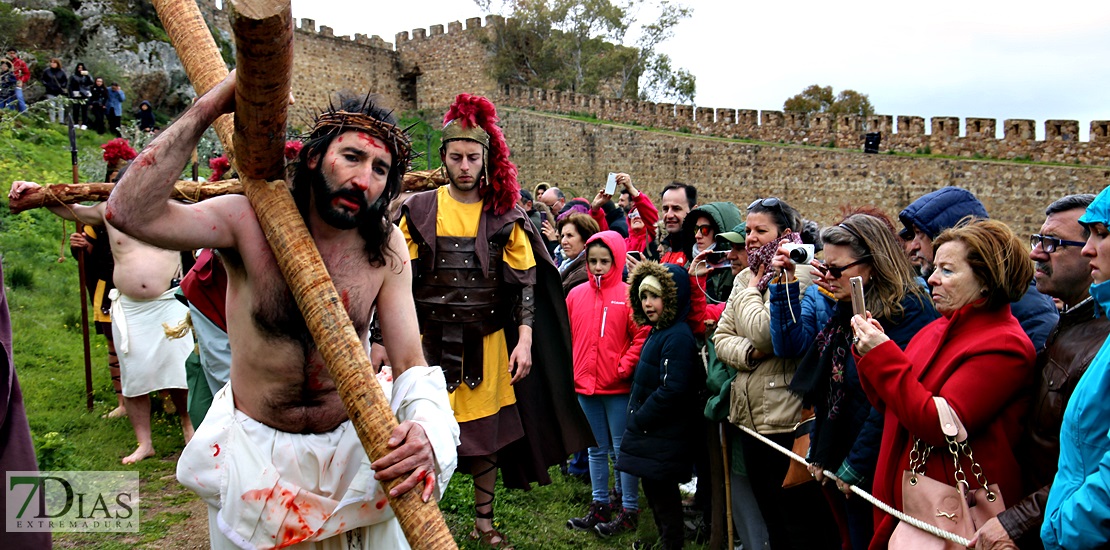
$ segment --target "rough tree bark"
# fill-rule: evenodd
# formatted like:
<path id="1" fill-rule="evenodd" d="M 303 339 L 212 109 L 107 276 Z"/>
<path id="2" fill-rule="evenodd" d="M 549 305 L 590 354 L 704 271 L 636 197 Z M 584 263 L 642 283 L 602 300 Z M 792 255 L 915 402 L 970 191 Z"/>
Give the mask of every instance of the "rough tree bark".
<path id="1" fill-rule="evenodd" d="M 234 141 L 237 154 L 232 161 L 243 178 L 244 189 L 319 350 L 337 384 L 338 391 L 371 461 L 386 455 L 386 442 L 397 423 L 373 374 L 373 368 L 283 179 L 285 119 L 291 82 L 293 25 L 289 0 L 231 0 L 230 5 L 237 49 L 237 103 Z M 155 7 L 199 94 L 207 91 L 228 74 L 193 0 L 155 0 Z M 417 489 L 389 499 L 411 546 L 415 549 L 456 548 L 434 499 L 424 504 Z M 226 150 L 231 151 L 230 142 L 221 134 Z"/>

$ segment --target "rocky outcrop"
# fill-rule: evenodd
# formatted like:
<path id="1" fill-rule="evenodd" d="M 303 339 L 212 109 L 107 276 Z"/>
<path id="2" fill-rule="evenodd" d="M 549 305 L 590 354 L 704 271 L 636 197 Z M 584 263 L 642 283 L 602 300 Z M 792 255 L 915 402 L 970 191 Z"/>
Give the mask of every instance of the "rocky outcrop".
<path id="1" fill-rule="evenodd" d="M 24 21 L 12 43 L 21 51 L 31 67 L 32 73 L 38 75 L 52 57 L 60 58 L 68 74 L 79 60 L 85 63 L 95 77 L 102 76 L 107 80 L 119 80 L 128 94 L 128 109 L 133 109 L 143 100 L 149 100 L 156 110 L 175 112 L 184 108 L 195 95 L 173 46 L 164 40 L 164 32 L 157 26 L 157 16 L 148 0 L 87 0 L 80 2 L 68 2 L 64 0 L 24 0 L 17 3 L 16 11 Z M 41 93 L 41 86 L 32 86 L 26 91 L 31 100 Z"/>

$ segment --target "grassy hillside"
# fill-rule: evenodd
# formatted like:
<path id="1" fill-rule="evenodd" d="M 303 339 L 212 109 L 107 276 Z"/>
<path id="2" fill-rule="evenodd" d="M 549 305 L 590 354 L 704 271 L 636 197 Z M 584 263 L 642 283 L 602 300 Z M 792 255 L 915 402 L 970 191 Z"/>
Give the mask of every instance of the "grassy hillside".
<path id="1" fill-rule="evenodd" d="M 68 140 L 62 126 L 48 124 L 31 116 L 12 117 L 0 113 L 0 190 L 4 197 L 0 215 L 0 247 L 14 331 L 14 357 L 42 470 L 118 470 L 124 468 L 118 461 L 134 449 L 135 437 L 127 420 L 102 420 L 101 415 L 114 407 L 116 399 L 109 380 L 103 337 L 91 334 L 94 396 L 94 412 L 86 413 L 77 265 L 68 250 L 68 235 L 74 228 L 42 209 L 13 216 L 7 212 L 6 197 L 13 180 L 30 180 L 42 183 L 69 183 L 72 177 Z M 176 418 L 161 411 L 156 399 L 153 432 L 156 456 L 131 467 L 141 474 L 141 533 L 126 536 L 55 534 L 55 544 L 61 547 L 124 548 L 185 548 L 180 535 L 190 514 L 204 513 L 195 496 L 181 488 L 173 477 L 176 461 L 183 445 Z M 627 547 L 637 536 L 632 534 L 610 541 L 601 541 L 590 533 L 572 533 L 563 526 L 568 518 L 582 513 L 589 500 L 589 484 L 561 477 L 556 470 L 554 484 L 527 492 L 501 492 L 497 501 L 498 525 L 519 548 L 585 549 Z M 441 506 L 463 549 L 478 547 L 464 540 L 472 523 L 472 486 L 469 476 L 456 475 Z M 103 178 L 99 145 L 111 138 L 88 131 L 79 133 L 78 144 L 85 178 Z M 432 151 L 433 167 L 438 165 L 436 132 L 418 133 L 418 148 Z M 650 518 L 644 515 L 639 535 L 655 538 Z"/>

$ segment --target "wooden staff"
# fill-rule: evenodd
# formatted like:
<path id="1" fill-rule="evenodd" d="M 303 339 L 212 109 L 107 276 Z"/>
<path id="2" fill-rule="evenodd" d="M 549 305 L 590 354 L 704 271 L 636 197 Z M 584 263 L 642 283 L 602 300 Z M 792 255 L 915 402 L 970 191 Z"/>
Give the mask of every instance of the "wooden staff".
<path id="1" fill-rule="evenodd" d="M 76 250 L 76 256 L 78 264 L 81 313 L 81 326 L 82 330 L 86 391 L 86 406 L 88 411 L 93 411 L 93 393 L 90 340 L 88 321 L 88 303 L 85 268 L 85 250 Z M 68 116 L 68 134 L 71 150 L 72 180 L 74 184 L 78 184 L 80 180 L 78 164 L 78 154 L 73 116 Z M 75 232 L 82 233 L 85 225 L 79 220 L 75 220 Z"/>
<path id="2" fill-rule="evenodd" d="M 235 134 L 236 156 L 233 162 L 244 181 L 245 190 L 281 270 L 297 302 L 368 456 L 374 461 L 388 453 L 387 441 L 397 422 L 376 379 L 371 364 L 283 178 L 284 135 L 292 68 L 293 22 L 289 0 L 232 0 L 230 4 L 237 49 L 237 68 Z M 154 4 L 188 72 L 212 76 L 213 71 L 205 72 L 189 65 L 198 63 L 224 69 L 209 32 L 192 0 L 154 0 Z M 416 488 L 389 501 L 411 546 L 415 549 L 457 548 L 434 499 L 424 504 Z M 198 93 L 202 94 L 223 78 L 221 74 L 205 82 L 193 80 Z M 208 55 L 197 55 L 191 48 L 200 42 L 211 42 Z M 400 482 L 399 478 L 386 484 L 387 490 Z M 183 21 L 166 21 L 177 16 Z M 232 150 L 225 140 L 225 150 Z"/>
<path id="3" fill-rule="evenodd" d="M 9 210 L 13 215 L 27 210 L 59 204 L 72 204 L 90 201 L 106 201 L 115 185 L 114 183 L 85 183 L 81 184 L 45 184 L 38 188 L 26 191 L 16 199 L 9 201 Z M 243 188 L 238 178 L 203 183 L 190 180 L 181 180 L 176 183 L 170 199 L 188 202 L 197 202 L 218 196 L 233 194 L 243 194 Z M 409 193 L 431 189 L 448 183 L 441 170 L 409 171 L 403 176 L 402 193 Z"/>

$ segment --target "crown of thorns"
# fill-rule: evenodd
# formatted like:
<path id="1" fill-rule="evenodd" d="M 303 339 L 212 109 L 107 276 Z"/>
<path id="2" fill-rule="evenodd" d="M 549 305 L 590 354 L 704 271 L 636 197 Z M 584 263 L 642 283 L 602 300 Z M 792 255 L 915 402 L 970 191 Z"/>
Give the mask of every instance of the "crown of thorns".
<path id="1" fill-rule="evenodd" d="M 403 170 L 407 172 L 414 157 L 412 146 L 406 130 L 363 113 L 355 113 L 339 110 L 330 109 L 316 116 L 310 136 L 317 137 L 330 133 L 338 133 L 345 130 L 351 129 L 365 132 L 374 137 L 380 139 L 391 148 L 395 161 L 399 162 Z"/>

